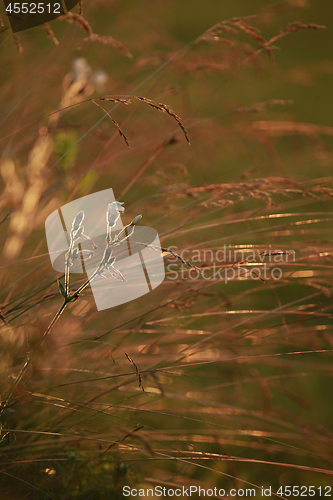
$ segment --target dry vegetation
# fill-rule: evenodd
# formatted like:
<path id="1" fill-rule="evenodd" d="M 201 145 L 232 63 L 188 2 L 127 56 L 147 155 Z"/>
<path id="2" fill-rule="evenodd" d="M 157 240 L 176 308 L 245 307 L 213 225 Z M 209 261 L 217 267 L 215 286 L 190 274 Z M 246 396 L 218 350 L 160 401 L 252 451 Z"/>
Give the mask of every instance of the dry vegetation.
<path id="1" fill-rule="evenodd" d="M 276 10 L 267 8 L 260 15 L 220 22 L 184 46 L 157 26 L 143 42 L 120 15 L 121 42 L 108 35 L 96 35 L 91 26 L 95 7 L 80 4 L 60 21 L 15 38 L 16 51 L 5 19 L 1 37 L 5 75 L 1 105 L 0 127 L 2 195 L 0 199 L 2 240 L 0 369 L 1 373 L 1 499 L 122 499 L 122 486 L 189 485 L 224 488 L 271 487 L 276 492 L 280 485 L 332 485 L 333 442 L 331 393 L 333 244 L 332 239 L 332 127 L 298 120 L 289 96 L 249 101 L 245 86 L 267 95 L 267 86 L 285 74 L 272 61 L 285 35 L 306 37 L 324 26 L 291 22 L 283 29 Z M 148 295 L 112 309 L 98 312 L 84 276 L 71 279 L 72 298 L 57 317 L 63 298 L 56 281 L 64 277 L 52 269 L 45 239 L 44 223 L 48 215 L 69 201 L 110 187 L 127 208 L 122 221 L 128 224 L 138 212 L 144 214 L 140 224 L 154 227 L 159 233 L 166 266 L 166 279 L 161 286 Z M 221 275 L 207 281 L 204 276 L 214 271 L 214 257 L 227 246 L 229 254 L 220 266 Z M 282 279 L 260 279 L 261 272 L 279 266 Z M 226 280 L 227 267 L 237 270 L 235 280 Z M 249 256 L 256 250 L 256 263 Z M 295 259 L 285 259 L 292 250 Z M 311 34 L 315 46 L 317 33 Z"/>

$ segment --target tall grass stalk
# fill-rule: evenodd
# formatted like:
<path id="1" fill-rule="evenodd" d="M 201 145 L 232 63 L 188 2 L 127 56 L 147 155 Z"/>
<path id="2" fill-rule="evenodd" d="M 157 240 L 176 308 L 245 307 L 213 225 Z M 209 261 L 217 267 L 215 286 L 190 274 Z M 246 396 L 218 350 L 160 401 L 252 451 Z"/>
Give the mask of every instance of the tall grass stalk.
<path id="1" fill-rule="evenodd" d="M 175 22 L 172 30 L 164 10 L 144 3 L 150 14 L 142 16 L 142 4 L 131 6 L 131 16 L 121 8 L 106 29 L 104 13 L 110 13 L 110 5 L 101 0 L 94 5 L 83 2 L 67 17 L 13 39 L 8 36 L 8 20 L 4 18 L 2 66 L 5 81 L 1 101 L 1 177 L 4 191 L 0 200 L 2 234 L 0 371 L 1 389 L 1 499 L 121 499 L 124 484 L 137 488 L 196 486 L 235 489 L 272 487 L 272 497 L 285 485 L 308 485 L 332 487 L 332 407 L 330 400 L 332 365 L 332 196 L 332 129 L 318 95 L 329 99 L 325 82 L 331 70 L 323 46 L 330 47 L 331 29 L 323 31 L 324 18 L 316 5 L 306 11 L 290 1 L 280 6 L 263 4 L 258 16 L 234 17 L 222 22 L 206 8 L 211 27 L 194 10 L 187 12 L 187 26 L 201 26 L 189 36 Z M 127 214 L 142 213 L 146 225 L 154 227 L 159 233 L 166 274 L 163 285 L 138 299 L 109 310 L 97 311 L 86 276 L 71 274 L 80 255 L 87 259 L 95 250 L 95 244 L 84 231 L 85 214 L 79 211 L 72 221 L 62 274 L 53 271 L 45 242 L 44 224 L 48 215 L 70 201 L 110 187 L 126 205 L 125 228 L 117 234 L 113 227 L 124 206 L 117 202 L 106 207 L 105 247 L 91 280 L 104 273 L 123 282 L 113 251 L 119 241 L 134 240 L 139 217 L 127 219 Z M 281 269 L 281 278 L 274 279 L 274 268 Z"/>

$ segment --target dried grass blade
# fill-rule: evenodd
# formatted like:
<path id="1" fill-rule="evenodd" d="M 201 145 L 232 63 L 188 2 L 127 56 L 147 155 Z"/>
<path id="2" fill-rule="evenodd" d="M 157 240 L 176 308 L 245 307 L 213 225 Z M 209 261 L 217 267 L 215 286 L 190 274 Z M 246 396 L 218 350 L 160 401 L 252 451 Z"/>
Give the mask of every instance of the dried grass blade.
<path id="1" fill-rule="evenodd" d="M 123 137 L 124 140 L 127 146 L 130 147 L 130 145 L 127 138 L 123 132 L 122 131 L 119 125 L 106 110 L 93 99 L 92 98 L 92 102 L 97 106 L 103 110 L 107 116 L 111 119 L 112 123 L 116 126 L 121 137 Z"/>
<path id="2" fill-rule="evenodd" d="M 97 34 L 92 33 L 82 41 L 86 42 L 90 41 L 95 42 L 99 42 L 105 45 L 110 45 L 116 48 L 121 52 L 127 57 L 131 59 L 133 58 L 133 56 L 120 41 L 116 39 L 111 36 L 101 36 Z"/>
<path id="3" fill-rule="evenodd" d="M 20 41 L 20 39 L 17 35 L 13 35 L 15 45 L 19 53 L 22 53 L 23 52 L 23 48 L 22 45 Z"/>
<path id="4" fill-rule="evenodd" d="M 52 40 L 56 46 L 60 45 L 58 40 L 55 36 L 53 31 L 48 23 L 44 23 L 43 25 L 42 23 L 42 27 L 46 33 L 48 38 Z"/>
<path id="5" fill-rule="evenodd" d="M 93 35 L 93 31 L 89 23 L 86 19 L 83 18 L 83 16 L 72 12 L 67 12 L 67 13 L 60 17 L 58 18 L 61 20 L 65 20 L 70 23 L 74 23 L 76 24 L 84 30 L 89 36 Z"/>
<path id="6" fill-rule="evenodd" d="M 138 96 L 134 96 L 132 97 L 136 99 L 147 104 L 155 109 L 168 114 L 176 120 L 179 126 L 183 132 L 188 144 L 190 144 L 190 141 L 186 130 L 180 118 L 169 106 L 162 103 L 158 103 L 147 98 Z"/>
<path id="7" fill-rule="evenodd" d="M 124 351 L 124 353 L 129 362 L 132 364 L 137 374 L 139 382 L 139 387 L 141 387 L 143 392 L 145 392 L 144 387 L 142 385 L 142 381 L 140 372 L 136 364 L 132 358 Z"/>

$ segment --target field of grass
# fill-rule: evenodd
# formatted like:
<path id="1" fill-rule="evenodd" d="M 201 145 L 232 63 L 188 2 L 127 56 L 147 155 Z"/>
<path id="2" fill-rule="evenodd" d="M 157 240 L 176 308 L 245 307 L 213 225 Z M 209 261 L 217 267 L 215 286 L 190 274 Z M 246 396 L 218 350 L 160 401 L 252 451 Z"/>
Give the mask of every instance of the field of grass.
<path id="1" fill-rule="evenodd" d="M 250 1 L 98 0 L 89 3 L 83 0 L 81 17 L 78 6 L 66 17 L 13 36 L 6 16 L 0 29 L 1 65 L 0 124 L 0 226 L 2 246 L 0 316 L 0 373 L 1 415 L 0 500 L 89 500 L 124 499 L 124 486 L 137 489 L 197 487 L 222 490 L 212 498 L 230 498 L 230 489 L 239 491 L 232 498 L 244 498 L 246 489 L 254 488 L 256 498 L 262 498 L 262 488 L 271 488 L 272 497 L 291 498 L 285 486 L 306 488 L 304 496 L 317 498 L 333 496 L 333 407 L 332 402 L 333 302 L 333 143 L 332 106 L 333 52 L 333 6 L 323 0 Z M 71 273 L 67 294 L 64 274 L 52 269 L 45 233 L 45 221 L 50 214 L 71 201 L 110 188 L 124 205 L 123 224 L 128 224 L 139 214 L 143 214 L 138 226 L 150 226 L 159 233 L 165 265 L 165 281 L 149 294 L 113 308 L 98 311 L 89 285 L 77 293 L 88 277 Z"/>

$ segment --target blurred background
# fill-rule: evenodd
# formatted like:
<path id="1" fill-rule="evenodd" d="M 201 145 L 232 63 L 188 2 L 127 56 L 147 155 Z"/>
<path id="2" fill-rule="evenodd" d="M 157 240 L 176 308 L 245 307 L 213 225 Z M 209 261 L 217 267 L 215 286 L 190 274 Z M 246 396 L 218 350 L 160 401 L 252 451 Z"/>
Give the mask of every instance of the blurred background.
<path id="1" fill-rule="evenodd" d="M 0 30 L 1 63 L 0 134 L 2 195 L 0 199 L 2 252 L 1 275 L 1 499 L 98 499 L 123 498 L 122 487 L 193 486 L 225 488 L 272 487 L 314 485 L 316 498 L 324 495 L 324 486 L 332 487 L 332 294 L 333 146 L 332 107 L 333 51 L 333 4 L 324 0 L 250 1 L 186 1 L 83 0 L 68 16 L 13 36 L 5 15 Z M 208 281 L 188 269 L 188 265 L 165 251 L 166 277 L 163 284 L 148 295 L 109 310 L 98 312 L 89 287 L 65 310 L 42 345 L 40 341 L 62 303 L 57 280 L 64 277 L 52 269 L 45 237 L 45 219 L 54 211 L 73 200 L 110 187 L 125 207 L 124 224 L 142 213 L 142 224 L 157 229 L 164 249 L 201 253 L 194 265 L 212 272 L 214 262 L 208 256 L 228 246 L 234 256 L 220 267 L 237 266 L 241 279 Z M 273 268 L 268 258 L 243 263 L 250 251 L 261 252 L 294 250 L 296 261 L 281 259 L 282 277 L 278 280 L 248 279 L 251 269 Z M 79 274 L 70 280 L 73 291 L 85 281 Z M 110 103 L 105 97 L 132 101 Z M 171 108 L 166 114 L 156 102 Z M 178 121 L 189 135 L 190 146 Z M 233 258 L 242 249 L 244 258 Z M 136 100 L 135 95 L 154 102 Z"/>

